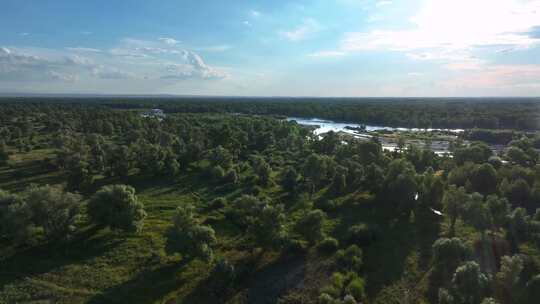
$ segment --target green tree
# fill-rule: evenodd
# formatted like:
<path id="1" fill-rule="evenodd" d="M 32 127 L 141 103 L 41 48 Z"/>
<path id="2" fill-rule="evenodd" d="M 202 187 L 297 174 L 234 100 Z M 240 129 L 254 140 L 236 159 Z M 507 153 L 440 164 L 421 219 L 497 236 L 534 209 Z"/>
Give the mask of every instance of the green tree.
<path id="1" fill-rule="evenodd" d="M 14 194 L 0 190 L 0 237 L 6 237 L 16 243 L 25 243 L 30 237 L 35 227 L 32 222 L 31 213 L 25 201 L 20 195 Z"/>
<path id="2" fill-rule="evenodd" d="M 492 219 L 490 210 L 487 204 L 483 200 L 483 196 L 477 193 L 473 193 L 470 197 L 465 210 L 464 214 L 464 218 L 467 223 L 472 226 L 482 234 L 482 238 L 484 239 L 486 230 L 492 227 Z"/>
<path id="3" fill-rule="evenodd" d="M 67 193 L 50 186 L 44 186 L 40 187 L 32 187 L 24 192 L 24 199 L 31 215 L 31 219 L 34 225 L 42 228 L 46 239 L 51 240 L 62 239 L 68 237 L 75 229 L 75 224 L 79 217 L 81 204 L 81 197 L 71 193 Z"/>
<path id="4" fill-rule="evenodd" d="M 67 184 L 67 188 L 71 191 L 87 191 L 92 185 L 94 181 L 94 177 L 89 169 L 89 163 L 82 161 L 78 161 L 77 163 L 67 168 L 68 172 Z"/>
<path id="5" fill-rule="evenodd" d="M 314 194 L 315 188 L 319 186 L 321 181 L 327 174 L 327 164 L 323 157 L 317 154 L 311 154 L 306 160 L 304 164 L 303 170 L 303 174 L 309 186 L 310 190 L 310 195 Z"/>
<path id="6" fill-rule="evenodd" d="M 504 227 L 507 221 L 510 210 L 510 206 L 506 198 L 500 198 L 496 195 L 491 195 L 486 198 L 486 203 L 490 211 L 493 221 L 493 225 L 498 228 Z"/>
<path id="7" fill-rule="evenodd" d="M 295 231 L 311 244 L 313 244 L 323 239 L 324 238 L 323 225 L 326 218 L 326 214 L 320 210 L 312 210 L 304 215 L 295 225 Z"/>
<path id="8" fill-rule="evenodd" d="M 0 142 L 0 166 L 2 166 L 6 165 L 9 159 L 9 155 L 6 144 L 5 143 L 2 139 Z"/>
<path id="9" fill-rule="evenodd" d="M 522 258 L 518 255 L 512 256 L 503 256 L 501 259 L 501 264 L 499 272 L 495 275 L 497 287 L 496 289 L 498 292 L 501 303 L 514 303 L 518 301 L 517 293 L 518 294 L 517 286 L 520 280 L 520 275 L 524 267 Z"/>
<path id="10" fill-rule="evenodd" d="M 448 216 L 450 220 L 450 234 L 452 237 L 455 233 L 455 224 L 457 219 L 463 211 L 468 200 L 468 195 L 463 187 L 458 188 L 454 185 L 450 185 L 446 191 L 443 198 L 443 203 L 445 210 L 445 212 Z"/>
<path id="11" fill-rule="evenodd" d="M 283 176 L 281 180 L 281 184 L 284 189 L 291 194 L 295 194 L 297 190 L 300 177 L 296 170 L 292 167 L 288 166 L 285 170 L 283 174 Z"/>
<path id="12" fill-rule="evenodd" d="M 454 299 L 459 299 L 459 303 L 475 304 L 480 303 L 486 293 L 486 289 L 488 286 L 488 278 L 481 271 L 479 265 L 475 262 L 467 262 L 457 268 L 452 280 L 452 284 L 455 291 Z"/>
<path id="13" fill-rule="evenodd" d="M 283 205 L 275 205 L 275 206 L 267 204 L 267 205 L 263 207 L 261 211 L 256 214 L 253 221 L 248 228 L 248 234 L 255 243 L 258 244 L 264 248 L 277 248 L 282 245 L 285 238 L 285 217 Z"/>
<path id="14" fill-rule="evenodd" d="M 142 229 L 146 213 L 144 209 L 144 204 L 138 200 L 134 188 L 126 185 L 110 185 L 104 187 L 92 196 L 88 204 L 88 214 L 92 222 L 99 225 L 108 226 L 114 229 L 118 229 L 126 231 L 139 231 Z"/>
<path id="15" fill-rule="evenodd" d="M 217 242 L 214 230 L 210 226 L 200 225 L 197 224 L 186 229 L 180 229 L 179 227 L 173 226 L 169 231 L 167 235 L 167 241 L 166 248 L 167 252 L 172 253 L 179 252 L 189 258 L 200 258 L 205 261 L 210 262 L 213 258 L 213 248 Z"/>
<path id="16" fill-rule="evenodd" d="M 440 272 L 444 278 L 449 278 L 450 276 L 455 270 L 459 265 L 459 264 L 465 260 L 468 254 L 468 250 L 465 244 L 460 239 L 456 238 L 440 238 L 432 245 L 434 266 L 436 270 Z"/>
<path id="17" fill-rule="evenodd" d="M 475 191 L 485 195 L 495 193 L 497 189 L 497 172 L 490 163 L 484 163 L 474 169 L 471 175 L 470 180 L 474 190 Z"/>

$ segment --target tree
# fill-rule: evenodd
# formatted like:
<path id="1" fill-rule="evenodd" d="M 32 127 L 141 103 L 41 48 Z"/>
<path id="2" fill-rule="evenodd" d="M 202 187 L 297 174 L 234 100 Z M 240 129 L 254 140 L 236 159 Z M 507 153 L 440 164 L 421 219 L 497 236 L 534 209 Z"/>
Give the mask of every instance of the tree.
<path id="1" fill-rule="evenodd" d="M 519 241 L 523 241 L 527 239 L 529 235 L 529 221 L 530 219 L 527 212 L 524 208 L 515 208 L 510 214 L 508 218 L 508 235 L 514 239 Z"/>
<path id="2" fill-rule="evenodd" d="M 493 166 L 488 163 L 484 163 L 474 169 L 471 175 L 470 180 L 474 190 L 484 195 L 491 194 L 495 193 L 497 189 L 497 173 Z"/>
<path id="3" fill-rule="evenodd" d="M 384 172 L 382 168 L 376 164 L 371 164 L 366 167 L 365 172 L 365 176 L 363 180 L 363 186 L 373 194 L 377 194 L 381 191 L 384 180 Z"/>
<path id="4" fill-rule="evenodd" d="M 469 202 L 467 203 L 464 215 L 464 218 L 467 223 L 472 226 L 482 234 L 482 239 L 484 239 L 486 230 L 492 227 L 492 220 L 491 213 L 486 203 L 484 203 L 482 195 L 477 193 L 473 193 L 470 197 Z"/>
<path id="5" fill-rule="evenodd" d="M 167 240 L 167 245 L 166 247 L 168 252 L 180 252 L 190 258 L 200 258 L 209 263 L 213 258 L 213 248 L 217 241 L 214 230 L 209 226 L 201 225 L 197 225 L 185 230 L 178 230 L 174 228 L 169 232 Z"/>
<path id="6" fill-rule="evenodd" d="M 523 150 L 518 147 L 512 146 L 511 146 L 507 149 L 506 153 L 506 157 L 513 163 L 515 163 L 523 166 L 527 166 L 529 161 L 529 157 L 527 155 Z"/>
<path id="7" fill-rule="evenodd" d="M 338 195 L 343 194 L 347 187 L 347 181 L 346 177 L 348 172 L 347 168 L 341 166 L 337 166 L 336 171 L 333 177 L 332 182 L 330 187 L 333 192 Z"/>
<path id="8" fill-rule="evenodd" d="M 538 299 L 540 299 L 540 274 L 533 276 L 527 283 L 526 286 L 526 299 L 525 303 L 529 304 L 533 304 L 538 303 Z"/>
<path id="9" fill-rule="evenodd" d="M 296 170 L 292 167 L 288 166 L 285 170 L 283 176 L 281 180 L 281 184 L 284 189 L 291 194 L 295 194 L 296 193 L 300 177 Z"/>
<path id="10" fill-rule="evenodd" d="M 269 164 L 262 158 L 257 158 L 254 165 L 254 169 L 259 179 L 259 181 L 260 185 L 265 186 L 269 186 L 272 170 Z"/>
<path id="11" fill-rule="evenodd" d="M 125 185 L 110 185 L 104 187 L 92 196 L 88 204 L 88 214 L 92 222 L 99 225 L 108 226 L 114 229 L 118 229 L 126 231 L 139 231 L 142 229 L 146 213 L 144 209 L 144 204 L 138 200 L 133 187 Z"/>
<path id="12" fill-rule="evenodd" d="M 311 244 L 313 244 L 323 239 L 324 238 L 323 225 L 326 218 L 326 214 L 320 210 L 312 210 L 304 215 L 296 224 L 295 228 L 296 232 L 302 236 L 306 240 Z"/>
<path id="13" fill-rule="evenodd" d="M 2 139 L 0 142 L 0 166 L 2 166 L 6 165 L 9 159 L 9 154 L 7 150 L 7 147 L 4 141 Z"/>
<path id="14" fill-rule="evenodd" d="M 285 217 L 283 204 L 274 206 L 267 204 L 261 211 L 256 214 L 253 222 L 248 229 L 248 235 L 250 235 L 252 240 L 264 248 L 274 248 L 278 247 L 282 244 L 285 237 Z"/>
<path id="15" fill-rule="evenodd" d="M 464 243 L 458 238 L 441 238 L 436 240 L 432 246 L 433 254 L 433 258 L 435 269 L 440 272 L 444 278 L 448 278 L 455 270 L 461 262 L 465 260 L 468 254 L 468 250 Z"/>
<path id="16" fill-rule="evenodd" d="M 488 207 L 492 217 L 493 221 L 493 225 L 498 228 L 504 227 L 506 223 L 508 216 L 510 212 L 510 206 L 506 198 L 500 198 L 496 195 L 491 195 L 487 197 L 486 203 Z"/>
<path id="17" fill-rule="evenodd" d="M 42 228 L 46 239 L 51 240 L 62 239 L 68 237 L 75 229 L 75 224 L 79 217 L 80 213 L 81 197 L 75 194 L 64 192 L 56 188 L 49 186 L 44 186 L 40 187 L 32 187 L 25 191 L 24 196 L 28 208 L 31 215 L 31 219 L 34 225 Z"/>
<path id="18" fill-rule="evenodd" d="M 306 180 L 310 187 L 310 196 L 314 193 L 316 187 L 318 187 L 321 181 L 327 174 L 327 164 L 323 157 L 317 154 L 311 154 L 306 160 L 304 164 L 303 170 L 303 174 Z"/>
<path id="19" fill-rule="evenodd" d="M 94 178 L 92 174 L 89 169 L 89 164 L 83 161 L 79 161 L 72 166 L 68 167 L 68 175 L 67 188 L 72 191 L 86 191 L 90 188 L 94 181 Z"/>
<path id="20" fill-rule="evenodd" d="M 455 224 L 458 217 L 464 209 L 465 205 L 468 200 L 468 195 L 463 187 L 458 188 L 454 185 L 450 185 L 444 195 L 443 199 L 443 203 L 445 211 L 448 216 L 450 220 L 450 236 L 453 236 L 455 232 Z"/>
<path id="21" fill-rule="evenodd" d="M 475 262 L 467 262 L 457 268 L 452 280 L 452 285 L 455 291 L 454 298 L 459 299 L 459 303 L 475 304 L 480 302 L 484 297 L 488 283 L 488 279 L 480 270 L 479 265 Z"/>
<path id="22" fill-rule="evenodd" d="M 340 267 L 344 268 L 348 271 L 358 272 L 362 266 L 363 262 L 363 254 L 362 249 L 355 245 L 350 245 L 347 249 L 343 249 L 339 250 L 336 254 L 336 260 Z"/>
<path id="23" fill-rule="evenodd" d="M 444 184 L 441 177 L 436 175 L 431 168 L 427 169 L 422 176 L 421 182 L 419 183 L 418 196 L 415 213 L 415 220 L 418 225 L 423 228 L 424 231 L 437 232 L 439 228 L 438 224 L 441 218 L 432 211 L 435 210 L 442 210 L 442 201 L 444 193 Z"/>
<path id="24" fill-rule="evenodd" d="M 173 224 L 176 229 L 181 230 L 187 230 L 192 227 L 198 224 L 194 217 L 195 208 L 190 204 L 186 204 L 177 208 L 172 220 L 173 220 Z"/>
<path id="25" fill-rule="evenodd" d="M 526 206 L 529 200 L 530 194 L 530 188 L 527 182 L 524 179 L 520 178 L 510 184 L 508 189 L 505 194 L 513 206 Z"/>
<path id="26" fill-rule="evenodd" d="M 175 215 L 173 217 L 173 226 L 168 230 L 166 248 L 167 252 L 172 253 L 179 252 L 190 258 L 200 258 L 208 262 L 210 262 L 213 258 L 213 248 L 217 241 L 214 230 L 210 226 L 200 225 L 194 217 L 194 207 L 191 205 L 186 205 L 177 208 Z"/>
<path id="27" fill-rule="evenodd" d="M 27 241 L 33 230 L 34 226 L 31 220 L 31 213 L 26 203 L 20 195 L 14 194 L 0 190 L 0 237 L 6 237 L 10 239 L 15 243 L 23 243 Z"/>
<path id="28" fill-rule="evenodd" d="M 234 200 L 232 205 L 229 211 L 229 216 L 238 224 L 244 228 L 246 228 L 254 221 L 254 216 L 263 209 L 266 204 L 258 199 L 257 197 L 250 195 L 242 195 L 242 196 Z"/>
<path id="29" fill-rule="evenodd" d="M 226 183 L 235 184 L 239 183 L 239 179 L 237 171 L 235 169 L 231 168 L 225 174 L 223 178 Z"/>
<path id="30" fill-rule="evenodd" d="M 500 297 L 502 303 L 513 303 L 517 301 L 517 293 L 516 286 L 519 282 L 521 273 L 524 267 L 522 258 L 517 255 L 512 256 L 503 256 L 501 259 L 501 266 L 499 271 L 496 275 L 497 290 L 499 291 Z"/>
<path id="31" fill-rule="evenodd" d="M 181 166 L 174 154 L 170 153 L 169 153 L 165 160 L 165 166 L 164 164 L 165 173 L 169 176 L 173 177 L 177 176 L 180 172 Z"/>
<path id="32" fill-rule="evenodd" d="M 393 208 L 397 209 L 401 213 L 407 216 L 413 211 L 416 205 L 416 200 L 415 198 L 418 192 L 418 185 L 416 181 L 416 174 L 414 168 L 411 163 L 403 159 L 397 159 L 392 161 L 389 165 L 386 177 L 385 176 L 386 194 Z"/>

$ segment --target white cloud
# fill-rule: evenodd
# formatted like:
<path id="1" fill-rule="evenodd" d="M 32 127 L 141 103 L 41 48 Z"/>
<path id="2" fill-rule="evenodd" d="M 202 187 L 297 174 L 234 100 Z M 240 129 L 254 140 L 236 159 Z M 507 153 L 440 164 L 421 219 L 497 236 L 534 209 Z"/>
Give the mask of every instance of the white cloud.
<path id="1" fill-rule="evenodd" d="M 522 47 L 528 47 L 540 41 L 526 34 L 535 26 L 540 25 L 540 1 L 496 0 L 451 0 L 432 0 L 424 2 L 424 6 L 416 15 L 409 19 L 412 28 L 407 30 L 385 30 L 381 29 L 368 32 L 356 32 L 347 34 L 343 42 L 343 48 L 348 51 L 375 50 L 408 51 L 429 48 L 451 49 L 455 50 L 470 49 L 475 47 L 500 45 Z"/>
<path id="2" fill-rule="evenodd" d="M 128 79 L 137 80 L 145 79 L 153 81 L 160 81 L 160 79 L 176 79 L 217 80 L 226 78 L 229 74 L 221 68 L 217 68 L 205 63 L 201 56 L 192 51 L 173 46 L 159 47 L 160 42 L 131 39 L 122 39 L 116 48 L 106 51 L 84 47 L 75 47 L 60 49 L 0 47 L 0 83 L 11 82 L 46 81 L 71 82 L 83 79 L 87 81 L 104 79 L 109 80 L 124 80 Z M 227 45 L 208 46 L 200 49 L 210 52 L 224 51 L 231 47 Z"/>
<path id="3" fill-rule="evenodd" d="M 167 79 L 185 79 L 190 78 L 213 79 L 222 79 L 227 77 L 227 73 L 218 70 L 214 68 L 209 66 L 204 62 L 200 56 L 193 52 L 189 51 L 185 51 L 183 56 L 187 62 L 183 64 L 168 64 L 166 68 L 167 74 L 160 78 Z"/>
<path id="4" fill-rule="evenodd" d="M 204 47 L 194 47 L 193 49 L 197 51 L 210 52 L 223 52 L 232 49 L 232 46 L 224 44 L 225 45 L 202 46 Z"/>
<path id="5" fill-rule="evenodd" d="M 345 52 L 339 51 L 321 51 L 313 53 L 312 53 L 307 56 L 317 58 L 326 57 L 338 57 L 345 56 L 346 54 Z"/>
<path id="6" fill-rule="evenodd" d="M 242 22 L 243 24 L 244 25 L 250 27 L 251 25 L 252 24 L 248 21 L 246 20 Z"/>
<path id="7" fill-rule="evenodd" d="M 259 17 L 260 15 L 261 17 L 261 12 L 260 12 L 256 10 L 251 10 L 249 13 L 249 15 L 255 18 Z"/>
<path id="8" fill-rule="evenodd" d="M 74 81 L 78 79 L 75 72 L 80 69 L 87 69 L 93 64 L 89 59 L 75 55 L 63 57 L 61 56 L 48 58 L 40 56 L 33 55 L 17 49 L 9 49 L 5 47 L 0 47 L 0 81 Z"/>
<path id="9" fill-rule="evenodd" d="M 92 70 L 92 75 L 101 79 L 131 79 L 138 78 L 132 73 L 126 72 L 113 67 L 98 66 L 93 69 Z"/>
<path id="10" fill-rule="evenodd" d="M 390 5 L 392 4 L 392 1 L 378 1 L 375 5 L 377 6 L 375 7 L 380 7 Z"/>
<path id="11" fill-rule="evenodd" d="M 175 45 L 180 43 L 181 42 L 173 38 L 162 37 L 158 39 L 160 41 L 168 45 Z"/>
<path id="12" fill-rule="evenodd" d="M 457 89 L 480 89 L 496 91 L 505 90 L 511 95 L 511 90 L 515 90 L 521 88 L 540 88 L 540 65 L 534 65 L 504 65 L 486 66 L 478 70 L 467 71 L 441 83 L 441 87 Z M 536 93 L 540 93 L 537 89 Z"/>
<path id="13" fill-rule="evenodd" d="M 305 19 L 301 25 L 294 29 L 289 31 L 283 31 L 282 36 L 289 40 L 294 42 L 304 40 L 309 38 L 318 32 L 322 30 L 322 26 L 314 19 L 309 18 Z"/>
<path id="14" fill-rule="evenodd" d="M 98 53 L 102 52 L 101 50 L 93 48 L 81 47 L 68 47 L 65 49 L 71 51 L 76 52 L 80 52 L 82 53 L 87 52 L 94 53 Z"/>

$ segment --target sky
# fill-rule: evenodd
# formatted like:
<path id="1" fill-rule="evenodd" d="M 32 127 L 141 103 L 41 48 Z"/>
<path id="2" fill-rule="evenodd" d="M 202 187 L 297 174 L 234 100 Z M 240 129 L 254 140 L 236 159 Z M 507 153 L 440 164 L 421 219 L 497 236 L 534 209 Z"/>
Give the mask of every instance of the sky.
<path id="1" fill-rule="evenodd" d="M 454 97 L 459 96 L 540 96 L 540 0 L 530 0 L 271 0 L 107 0 L 78 1 L 74 0 L 2 0 L 0 15 L 0 93 L 135 94 L 217 95 L 240 96 L 357 96 L 361 97 L 412 96 Z"/>

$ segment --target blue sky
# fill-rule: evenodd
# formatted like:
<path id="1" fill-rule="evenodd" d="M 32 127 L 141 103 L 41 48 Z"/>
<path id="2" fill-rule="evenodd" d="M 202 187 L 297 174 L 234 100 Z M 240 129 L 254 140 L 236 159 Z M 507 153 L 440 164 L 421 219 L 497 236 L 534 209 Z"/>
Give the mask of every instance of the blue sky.
<path id="1" fill-rule="evenodd" d="M 180 94 L 272 96 L 540 96 L 540 0 L 355 0 L 269 1 L 253 0 L 221 1 L 140 0 L 90 1 L 56 0 L 3 0 L 0 15 L 0 92 L 19 93 Z"/>

